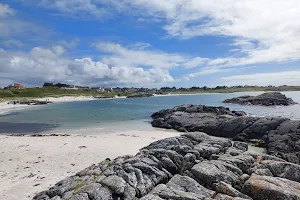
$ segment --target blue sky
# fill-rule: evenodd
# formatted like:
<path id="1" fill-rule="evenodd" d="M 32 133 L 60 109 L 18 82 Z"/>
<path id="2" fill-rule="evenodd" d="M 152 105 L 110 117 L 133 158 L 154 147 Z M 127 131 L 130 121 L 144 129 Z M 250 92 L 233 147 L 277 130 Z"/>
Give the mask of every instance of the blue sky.
<path id="1" fill-rule="evenodd" d="M 150 87 L 173 86 L 179 87 L 229 85 L 300 85 L 300 20 L 300 2 L 296 0 L 210 0 L 151 0 L 41 0 L 1 0 L 0 5 L 0 85 L 5 85 L 15 81 L 31 86 L 39 86 L 46 81 L 95 86 L 129 86 Z"/>

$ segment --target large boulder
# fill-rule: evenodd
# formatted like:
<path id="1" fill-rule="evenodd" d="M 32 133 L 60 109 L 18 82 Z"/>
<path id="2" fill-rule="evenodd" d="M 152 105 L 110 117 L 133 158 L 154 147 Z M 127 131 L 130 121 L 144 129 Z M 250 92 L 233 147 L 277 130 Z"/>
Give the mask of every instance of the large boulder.
<path id="1" fill-rule="evenodd" d="M 199 105 L 184 105 L 160 111 L 153 114 L 152 126 L 161 128 L 174 129 L 181 132 L 204 132 L 209 135 L 230 138 L 236 141 L 247 142 L 254 142 L 258 145 L 266 148 L 268 154 L 273 155 L 293 163 L 300 163 L 300 120 L 291 120 L 287 118 L 275 117 L 257 117 L 242 115 L 237 111 L 231 111 L 227 108 L 221 107 L 214 107 Z M 237 148 L 243 148 L 241 145 L 237 146 Z M 243 143 L 235 143 L 236 145 Z"/>
<path id="2" fill-rule="evenodd" d="M 230 103 L 244 105 L 252 105 L 271 106 L 278 106 L 276 105 L 282 106 L 286 106 L 296 104 L 291 98 L 288 98 L 284 95 L 279 92 L 269 92 L 256 96 L 242 96 L 224 100 L 223 103 Z"/>
<path id="3" fill-rule="evenodd" d="M 270 131 L 267 135 L 266 141 L 266 145 L 267 153 L 281 158 L 294 163 L 300 163 L 300 121 L 290 120 L 289 120 L 280 124 L 280 126 L 275 130 Z"/>
<path id="4" fill-rule="evenodd" d="M 295 182 L 287 179 L 275 177 L 265 176 L 261 176 L 254 174 L 250 177 L 250 179 L 245 182 L 244 187 L 244 193 L 248 194 L 250 196 L 254 199 L 259 200 L 298 200 L 300 199 L 300 184 L 299 182 Z"/>

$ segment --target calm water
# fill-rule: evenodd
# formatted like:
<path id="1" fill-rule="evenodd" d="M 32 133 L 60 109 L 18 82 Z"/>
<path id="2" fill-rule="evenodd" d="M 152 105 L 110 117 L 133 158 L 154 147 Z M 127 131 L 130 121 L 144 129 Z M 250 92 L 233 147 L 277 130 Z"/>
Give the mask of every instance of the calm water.
<path id="1" fill-rule="evenodd" d="M 279 106 L 275 107 L 243 106 L 221 103 L 224 99 L 244 95 L 257 95 L 262 93 L 260 92 L 246 93 L 218 94 L 183 95 L 177 96 L 168 96 L 148 98 L 124 99 L 98 100 L 78 102 L 60 103 L 36 107 L 32 106 L 22 110 L 4 115 L 0 115 L 0 133 L 20 133 L 57 132 L 76 132 L 80 133 L 87 128 L 92 128 L 97 132 L 102 132 L 133 129 L 138 130 L 147 130 L 151 129 L 150 122 L 150 116 L 152 113 L 165 108 L 171 108 L 177 105 L 190 103 L 191 104 L 201 104 L 213 106 L 225 106 L 235 110 L 243 110 L 250 114 L 260 116 L 277 116 L 288 117 L 294 119 L 300 119 L 300 105 L 296 105 L 287 107 L 283 107 Z M 287 96 L 293 98 L 296 102 L 300 102 L 300 92 L 282 92 Z"/>

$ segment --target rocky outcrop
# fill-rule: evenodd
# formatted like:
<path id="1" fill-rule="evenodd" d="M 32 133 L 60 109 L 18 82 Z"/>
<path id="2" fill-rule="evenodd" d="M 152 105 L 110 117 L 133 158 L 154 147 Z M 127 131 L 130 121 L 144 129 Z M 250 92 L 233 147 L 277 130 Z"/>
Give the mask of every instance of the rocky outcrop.
<path id="1" fill-rule="evenodd" d="M 52 103 L 54 102 L 48 101 L 32 100 L 16 100 L 8 102 L 8 104 L 19 104 L 23 105 L 21 104 L 32 105 L 43 105 Z"/>
<path id="2" fill-rule="evenodd" d="M 291 98 L 288 98 L 284 95 L 279 92 L 269 92 L 256 96 L 242 96 L 224 100 L 223 103 L 230 103 L 244 105 L 252 105 L 271 106 L 278 106 L 276 105 L 285 106 L 296 104 Z"/>
<path id="3" fill-rule="evenodd" d="M 231 111 L 227 108 L 223 107 L 213 107 L 201 105 L 184 105 L 160 111 L 152 114 L 153 121 L 151 122 L 152 126 L 167 129 L 174 129 L 181 132 L 204 132 L 209 135 L 229 138 L 233 138 L 233 140 L 246 142 L 251 141 L 256 141 L 261 146 L 266 148 L 268 154 L 273 155 L 294 163 L 300 163 L 300 121 L 291 120 L 286 118 L 272 117 L 257 117 L 247 116 L 246 113 L 239 111 Z"/>
<path id="4" fill-rule="evenodd" d="M 150 93 L 137 93 L 129 95 L 128 94 L 127 98 L 140 98 L 149 97 L 153 97 L 154 95 Z"/>
<path id="5" fill-rule="evenodd" d="M 48 190 L 38 194 L 32 199 L 37 200 L 140 200 L 228 200 L 235 200 L 256 199 L 260 200 L 289 199 L 300 199 L 300 176 L 299 172 L 300 166 L 295 164 L 290 163 L 269 155 L 246 152 L 246 144 L 241 144 L 232 145 L 231 140 L 221 140 L 213 139 L 203 133 L 187 133 L 177 137 L 169 138 L 155 142 L 144 148 L 135 156 L 124 156 L 111 160 L 107 159 L 99 164 L 91 166 L 76 174 L 59 182 Z"/>

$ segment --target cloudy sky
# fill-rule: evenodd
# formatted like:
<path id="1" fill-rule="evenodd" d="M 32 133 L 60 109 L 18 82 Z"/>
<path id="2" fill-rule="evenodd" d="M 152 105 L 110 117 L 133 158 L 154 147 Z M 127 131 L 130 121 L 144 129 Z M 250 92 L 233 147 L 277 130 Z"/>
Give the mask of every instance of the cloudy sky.
<path id="1" fill-rule="evenodd" d="M 150 87 L 173 86 L 179 87 L 229 85 L 300 85 L 300 0 L 150 0 L 7 0 L 0 0 L 0 87 L 15 81 L 31 86 L 39 86 L 46 81 L 95 86 L 129 86 Z"/>

